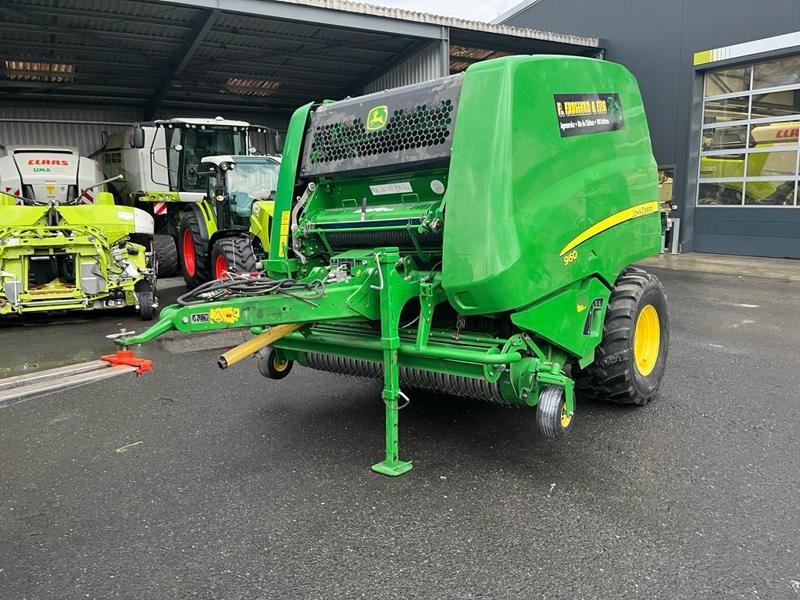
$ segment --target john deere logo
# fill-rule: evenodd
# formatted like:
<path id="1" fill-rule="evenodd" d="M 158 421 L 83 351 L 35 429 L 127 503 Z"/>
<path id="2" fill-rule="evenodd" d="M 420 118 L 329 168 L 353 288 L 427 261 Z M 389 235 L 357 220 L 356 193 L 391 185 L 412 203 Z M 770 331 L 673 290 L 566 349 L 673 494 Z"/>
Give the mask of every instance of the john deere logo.
<path id="1" fill-rule="evenodd" d="M 376 131 L 382 129 L 386 124 L 388 120 L 388 107 L 384 105 L 373 107 L 368 113 L 366 126 L 368 131 Z"/>

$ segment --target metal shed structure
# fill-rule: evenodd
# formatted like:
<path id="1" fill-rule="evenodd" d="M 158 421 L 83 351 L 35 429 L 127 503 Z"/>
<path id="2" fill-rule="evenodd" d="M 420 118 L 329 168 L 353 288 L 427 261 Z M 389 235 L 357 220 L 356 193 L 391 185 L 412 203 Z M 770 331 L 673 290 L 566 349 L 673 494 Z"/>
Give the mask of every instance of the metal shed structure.
<path id="1" fill-rule="evenodd" d="M 4 0 L 0 5 L 4 31 L 0 45 L 0 143 L 72 143 L 87 152 L 98 146 L 99 132 L 116 124 L 167 116 L 226 116 L 281 128 L 294 108 L 311 100 L 342 97 L 425 80 L 462 70 L 473 62 L 513 53 L 553 53 L 594 56 L 601 52 L 599 39 L 448 18 L 339 0 Z"/>
<path id="2" fill-rule="evenodd" d="M 674 191 L 675 216 L 681 219 L 681 249 L 688 251 L 800 258 L 800 167 L 797 130 L 800 123 L 800 2 L 796 0 L 709 0 L 701 2 L 666 2 L 662 0 L 601 0 L 590 4 L 582 0 L 524 0 L 496 20 L 519 28 L 534 25 L 556 31 L 566 31 L 603 36 L 607 59 L 625 64 L 638 78 L 648 117 L 656 160 Z"/>

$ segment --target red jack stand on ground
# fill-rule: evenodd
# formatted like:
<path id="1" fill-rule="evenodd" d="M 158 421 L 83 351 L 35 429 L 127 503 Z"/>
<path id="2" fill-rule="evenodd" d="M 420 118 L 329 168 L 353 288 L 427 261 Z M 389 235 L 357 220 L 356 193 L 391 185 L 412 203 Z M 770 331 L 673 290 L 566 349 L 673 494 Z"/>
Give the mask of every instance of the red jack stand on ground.
<path id="1" fill-rule="evenodd" d="M 105 355 L 96 360 L 0 379 L 0 407 L 6 406 L 45 394 L 111 378 L 123 374 L 134 373 L 138 376 L 152 370 L 152 360 L 136 357 L 131 350 L 123 349 L 113 354 Z"/>
<path id="2" fill-rule="evenodd" d="M 146 372 L 152 371 L 152 360 L 144 359 L 135 356 L 133 352 L 124 348 L 112 354 L 100 356 L 100 359 L 109 363 L 110 367 L 125 366 L 136 367 L 135 375 L 140 376 Z"/>

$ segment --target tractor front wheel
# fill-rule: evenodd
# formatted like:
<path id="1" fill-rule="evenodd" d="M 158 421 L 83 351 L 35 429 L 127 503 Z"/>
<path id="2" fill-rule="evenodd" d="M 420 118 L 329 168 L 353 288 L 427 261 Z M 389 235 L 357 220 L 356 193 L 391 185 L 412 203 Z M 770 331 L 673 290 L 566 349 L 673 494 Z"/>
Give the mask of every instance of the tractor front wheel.
<path id="1" fill-rule="evenodd" d="M 199 221 L 194 212 L 185 212 L 179 223 L 178 232 L 182 273 L 188 289 L 193 289 L 209 280 L 207 242 L 203 239 Z"/>
<path id="2" fill-rule="evenodd" d="M 211 258 L 212 274 L 215 279 L 220 279 L 225 272 L 233 274 L 251 273 L 257 270 L 258 260 L 250 238 L 243 236 L 234 236 L 217 240 L 213 245 Z"/>
<path id="3" fill-rule="evenodd" d="M 603 338 L 596 350 L 595 362 L 582 372 L 577 381 L 579 396 L 623 404 L 644 405 L 651 400 L 658 390 L 665 370 L 669 343 L 669 319 L 666 296 L 662 285 L 656 276 L 637 268 L 627 268 L 618 278 L 612 291 L 604 322 Z"/>

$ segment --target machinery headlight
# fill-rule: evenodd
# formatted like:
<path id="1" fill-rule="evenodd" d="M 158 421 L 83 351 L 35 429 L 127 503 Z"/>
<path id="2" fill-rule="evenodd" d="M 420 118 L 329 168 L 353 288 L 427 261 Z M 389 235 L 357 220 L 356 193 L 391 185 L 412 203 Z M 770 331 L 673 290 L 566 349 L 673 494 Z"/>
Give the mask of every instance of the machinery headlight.
<path id="1" fill-rule="evenodd" d="M 19 238 L 8 238 L 4 239 L 0 239 L 0 245 L 12 246 L 17 245 L 19 244 L 20 240 Z"/>

